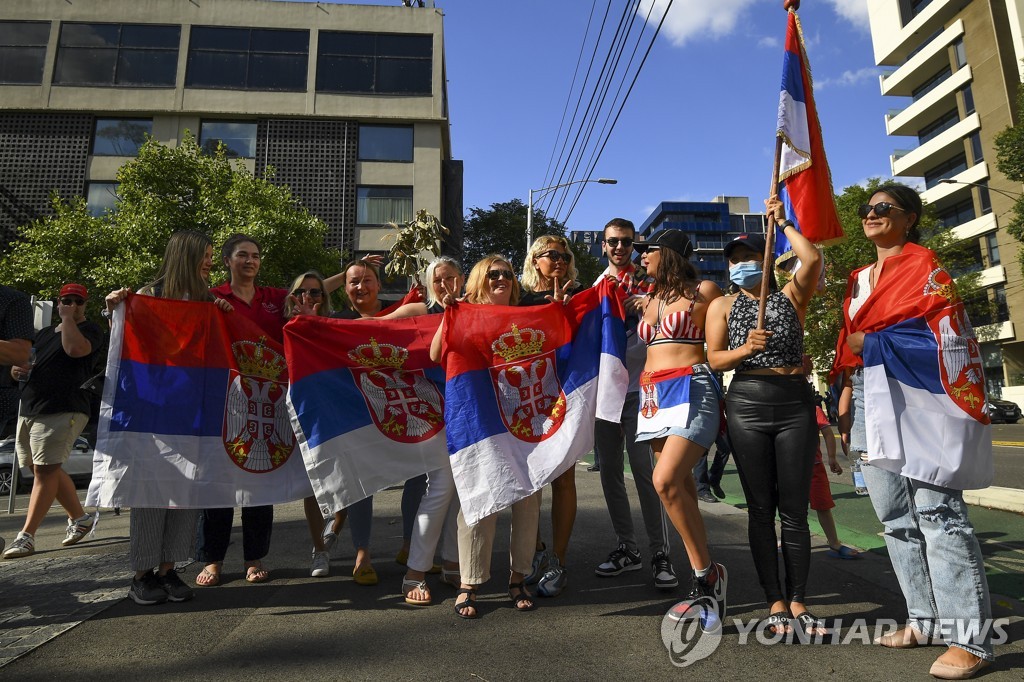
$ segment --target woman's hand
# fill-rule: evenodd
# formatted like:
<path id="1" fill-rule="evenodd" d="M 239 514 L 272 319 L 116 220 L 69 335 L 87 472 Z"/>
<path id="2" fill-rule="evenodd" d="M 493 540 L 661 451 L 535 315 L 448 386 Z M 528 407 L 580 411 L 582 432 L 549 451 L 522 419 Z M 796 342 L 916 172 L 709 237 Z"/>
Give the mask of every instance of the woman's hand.
<path id="1" fill-rule="evenodd" d="M 113 313 L 114 309 L 123 301 L 124 301 L 131 292 L 128 288 L 122 288 L 112 292 L 105 297 L 105 301 L 106 309 L 109 313 Z"/>
<path id="2" fill-rule="evenodd" d="M 319 302 L 311 303 L 305 303 L 305 297 L 302 297 L 302 301 L 294 295 L 288 294 L 288 302 L 294 314 L 299 315 L 317 315 L 320 304 Z"/>
<path id="3" fill-rule="evenodd" d="M 784 204 L 780 201 L 776 195 L 773 195 L 765 200 L 766 214 L 770 223 L 773 214 L 776 222 L 782 222 L 785 218 Z"/>
<path id="4" fill-rule="evenodd" d="M 234 311 L 233 305 L 229 303 L 226 299 L 219 298 L 215 298 L 213 302 L 218 309 L 225 313 L 229 313 Z"/>
<path id="5" fill-rule="evenodd" d="M 553 296 L 549 295 L 545 297 L 548 301 L 555 302 L 560 302 L 566 305 L 572 297 L 568 292 L 572 287 L 574 283 L 572 279 L 567 280 L 564 284 L 560 284 L 559 278 L 556 275 L 553 280 Z"/>
<path id="6" fill-rule="evenodd" d="M 856 355 L 860 355 L 863 353 L 865 332 L 856 332 L 847 336 L 847 344 L 851 351 Z"/>
<path id="7" fill-rule="evenodd" d="M 829 456 L 829 467 L 832 472 L 837 475 L 841 475 L 843 473 L 843 469 L 839 463 L 834 453 Z"/>
<path id="8" fill-rule="evenodd" d="M 744 348 L 747 354 L 746 357 L 751 357 L 765 350 L 766 348 L 768 339 L 773 335 L 773 332 L 763 329 L 751 329 L 748 334 L 748 338 L 744 346 Z"/>
<path id="9" fill-rule="evenodd" d="M 447 309 L 448 307 L 457 305 L 460 299 L 456 296 L 457 291 L 451 288 L 449 288 L 446 282 L 442 281 L 442 287 L 445 293 L 440 302 L 443 308 Z"/>
<path id="10" fill-rule="evenodd" d="M 368 254 L 359 259 L 363 262 L 367 263 L 375 267 L 379 268 L 383 265 L 384 261 L 384 257 L 379 254 Z"/>

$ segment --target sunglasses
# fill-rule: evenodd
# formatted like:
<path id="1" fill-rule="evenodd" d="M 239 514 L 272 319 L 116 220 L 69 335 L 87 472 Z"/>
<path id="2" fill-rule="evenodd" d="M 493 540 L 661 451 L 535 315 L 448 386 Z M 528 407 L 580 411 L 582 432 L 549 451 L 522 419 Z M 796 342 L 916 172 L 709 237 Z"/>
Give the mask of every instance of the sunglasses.
<path id="1" fill-rule="evenodd" d="M 306 294 L 313 298 L 317 298 L 322 296 L 323 290 L 319 288 L 314 288 L 306 289 L 300 288 L 293 291 L 293 295 L 298 298 Z"/>
<path id="2" fill-rule="evenodd" d="M 545 257 L 556 263 L 560 261 L 563 261 L 570 264 L 572 260 L 572 255 L 568 253 L 563 253 L 553 250 L 538 254 L 538 257 Z"/>
<path id="3" fill-rule="evenodd" d="M 889 202 L 880 202 L 874 205 L 866 204 L 859 205 L 858 214 L 862 220 L 867 218 L 869 214 L 873 211 L 876 216 L 880 218 L 885 217 L 894 209 L 904 212 L 908 212 L 905 209 Z"/>
<path id="4" fill-rule="evenodd" d="M 633 246 L 634 240 L 630 238 L 618 238 L 612 237 L 604 240 L 612 249 L 617 248 L 621 244 L 625 248 L 629 248 Z"/>
<path id="5" fill-rule="evenodd" d="M 487 271 L 487 276 L 488 280 L 495 281 L 501 278 L 511 281 L 514 279 L 514 274 L 511 270 L 503 269 L 496 269 Z"/>
<path id="6" fill-rule="evenodd" d="M 84 305 L 85 301 L 81 298 L 77 297 L 64 297 L 59 299 L 59 301 L 62 305 L 69 306 L 73 305 L 80 306 Z"/>

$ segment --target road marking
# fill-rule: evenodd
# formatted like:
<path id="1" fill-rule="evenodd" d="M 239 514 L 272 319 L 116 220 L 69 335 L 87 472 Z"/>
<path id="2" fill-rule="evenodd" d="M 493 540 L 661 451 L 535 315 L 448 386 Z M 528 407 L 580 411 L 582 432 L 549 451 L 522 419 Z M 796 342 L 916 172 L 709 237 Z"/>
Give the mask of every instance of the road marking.
<path id="1" fill-rule="evenodd" d="M 993 440 L 993 446 L 1006 447 L 1024 447 L 1024 442 L 1014 441 L 999 441 Z"/>

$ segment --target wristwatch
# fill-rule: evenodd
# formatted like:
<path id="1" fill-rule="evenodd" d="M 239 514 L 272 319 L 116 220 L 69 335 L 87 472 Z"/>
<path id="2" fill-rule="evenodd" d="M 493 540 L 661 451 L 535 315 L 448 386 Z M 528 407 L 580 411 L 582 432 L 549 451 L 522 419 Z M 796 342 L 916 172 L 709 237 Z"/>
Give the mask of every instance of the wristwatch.
<path id="1" fill-rule="evenodd" d="M 108 309 L 104 308 L 101 312 L 101 316 L 109 320 L 111 319 L 112 315 L 111 311 Z"/>

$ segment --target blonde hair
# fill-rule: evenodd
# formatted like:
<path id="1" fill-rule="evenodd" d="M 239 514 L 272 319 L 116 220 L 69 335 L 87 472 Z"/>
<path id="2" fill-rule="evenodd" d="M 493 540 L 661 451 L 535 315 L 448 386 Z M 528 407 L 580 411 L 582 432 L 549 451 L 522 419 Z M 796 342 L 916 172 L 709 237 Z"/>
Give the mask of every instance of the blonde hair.
<path id="1" fill-rule="evenodd" d="M 306 279 L 311 278 L 316 279 L 321 290 L 322 294 L 317 311 L 318 316 L 330 317 L 332 312 L 330 297 L 326 290 L 323 277 L 316 271 L 310 270 L 296 277 L 289 289 L 289 296 L 294 295 L 294 291 L 302 286 L 302 284 Z M 296 313 L 295 308 L 286 298 L 286 304 L 285 317 L 291 319 Z"/>
<path id="2" fill-rule="evenodd" d="M 470 303 L 483 304 L 490 303 L 487 284 L 487 274 L 494 263 L 500 263 L 508 266 L 509 270 L 513 272 L 512 289 L 509 305 L 516 306 L 520 298 L 520 287 L 514 276 L 514 267 L 503 256 L 496 254 L 490 254 L 475 264 L 468 275 L 466 283 L 466 301 Z"/>
<path id="3" fill-rule="evenodd" d="M 533 242 L 525 258 L 521 279 L 524 290 L 531 291 L 545 290 L 553 287 L 553 283 L 548 287 L 541 288 L 541 276 L 534 262 L 538 255 L 549 250 L 549 244 L 557 244 L 563 247 L 572 258 L 567 264 L 566 279 L 576 281 L 577 273 L 575 262 L 576 258 L 567 239 L 557 235 L 542 235 Z"/>
<path id="4" fill-rule="evenodd" d="M 435 272 L 439 266 L 446 265 L 454 269 L 458 277 L 463 277 L 462 269 L 456 261 L 446 256 L 442 256 L 431 262 L 426 268 L 425 273 L 426 304 L 428 308 L 439 303 L 432 286 Z M 457 296 L 460 292 L 455 292 Z"/>
<path id="5" fill-rule="evenodd" d="M 213 242 L 206 234 L 193 230 L 182 230 L 172 234 L 165 249 L 164 257 L 155 279 L 140 290 L 140 293 L 171 299 L 184 299 L 196 301 L 212 301 L 214 297 L 209 290 L 209 283 L 200 276 L 199 269 L 206 256 L 207 246 L 212 248 Z"/>

